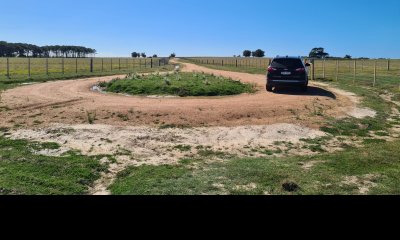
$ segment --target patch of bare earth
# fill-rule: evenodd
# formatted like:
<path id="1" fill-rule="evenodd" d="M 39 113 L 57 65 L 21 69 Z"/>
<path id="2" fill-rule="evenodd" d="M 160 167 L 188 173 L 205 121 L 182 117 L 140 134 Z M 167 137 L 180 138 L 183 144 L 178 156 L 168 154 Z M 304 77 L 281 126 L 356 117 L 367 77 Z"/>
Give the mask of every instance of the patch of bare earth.
<path id="1" fill-rule="evenodd" d="M 18 129 L 10 132 L 10 137 L 14 139 L 25 139 L 44 142 L 49 141 L 58 143 L 64 147 L 80 150 L 84 155 L 99 155 L 112 154 L 118 156 L 130 156 L 138 162 L 135 163 L 139 165 L 144 163 L 157 165 L 168 163 L 176 163 L 180 158 L 189 156 L 203 149 L 241 156 L 247 155 L 255 149 L 261 150 L 270 147 L 278 147 L 285 143 L 301 143 L 301 139 L 312 139 L 324 136 L 326 134 L 320 131 L 290 124 L 279 124 L 259 126 L 221 127 L 171 128 L 164 129 L 142 126 L 144 127 L 121 127 L 106 125 L 71 125 L 55 124 L 49 127 L 32 129 Z M 189 149 L 182 150 L 179 146 L 189 146 Z M 63 131 L 59 129 L 72 129 L 68 131 Z M 59 131 L 63 132 L 61 135 Z"/>
<path id="2" fill-rule="evenodd" d="M 368 117 L 372 117 L 372 118 L 376 116 L 376 111 L 372 110 L 372 109 L 360 107 L 358 106 L 361 101 L 362 98 L 351 92 L 346 91 L 339 89 L 334 88 L 329 86 L 328 84 L 320 83 L 316 83 L 318 86 L 322 86 L 328 89 L 338 95 L 345 96 L 349 98 L 354 105 L 349 107 L 347 112 L 346 113 L 347 116 L 350 116 L 355 118 L 362 119 Z"/>
<path id="3" fill-rule="evenodd" d="M 376 182 L 379 177 L 379 176 L 372 174 L 368 174 L 360 177 L 356 176 L 348 176 L 342 181 L 341 185 L 356 186 L 358 189 L 358 193 L 364 195 L 368 194 L 370 191 L 370 189 L 377 186 L 377 184 Z"/>
<path id="4" fill-rule="evenodd" d="M 309 161 L 311 162 L 300 163 L 302 169 L 306 171 L 308 171 L 312 169 L 312 168 L 318 164 L 321 164 L 326 162 L 324 161 Z"/>
<path id="5" fill-rule="evenodd" d="M 239 185 L 235 186 L 235 188 L 234 189 L 238 191 L 251 191 L 257 189 L 257 184 L 253 183 L 249 183 L 251 184 L 243 185 Z"/>
<path id="6" fill-rule="evenodd" d="M 218 153 L 218 158 L 233 155 L 243 157 L 247 156 L 262 157 L 267 156 L 265 152 L 277 152 L 276 156 L 284 154 L 283 150 L 289 147 L 283 143 L 291 143 L 291 149 L 298 145 L 297 150 L 292 154 L 309 154 L 309 150 L 301 148 L 302 143 L 301 139 L 311 139 L 325 136 L 324 132 L 289 124 L 279 124 L 259 126 L 224 127 L 171 128 L 163 129 L 148 127 L 122 127 L 106 125 L 74 125 L 54 124 L 49 127 L 30 129 L 20 129 L 11 131 L 9 137 L 16 139 L 24 139 L 43 142 L 55 142 L 61 145 L 64 152 L 70 149 L 78 150 L 87 155 L 113 155 L 117 162 L 110 164 L 109 172 L 104 174 L 97 184 L 93 193 L 107 193 L 106 188 L 114 179 L 117 174 L 128 166 L 138 166 L 144 164 L 156 165 L 165 164 L 176 164 L 181 158 L 198 156 L 204 150 L 212 155 L 208 158 L 213 158 L 212 153 Z"/>

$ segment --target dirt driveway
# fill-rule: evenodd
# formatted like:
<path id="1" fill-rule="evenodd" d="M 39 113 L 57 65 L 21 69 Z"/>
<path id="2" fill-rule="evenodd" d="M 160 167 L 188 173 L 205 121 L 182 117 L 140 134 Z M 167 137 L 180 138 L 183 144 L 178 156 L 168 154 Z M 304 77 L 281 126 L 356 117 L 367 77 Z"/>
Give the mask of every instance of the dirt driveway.
<path id="1" fill-rule="evenodd" d="M 321 114 L 333 116 L 343 115 L 354 105 L 346 96 L 336 95 L 320 87 L 312 86 L 307 94 L 296 92 L 283 92 L 279 94 L 265 92 L 265 76 L 242 73 L 214 70 L 192 64 L 185 63 L 182 71 L 200 71 L 228 77 L 245 82 L 256 84 L 260 91 L 254 94 L 246 94 L 230 97 L 198 98 L 159 98 L 137 97 L 109 94 L 101 94 L 90 89 L 100 81 L 109 81 L 117 76 L 61 81 L 57 81 L 24 86 L 9 90 L 2 94 L 2 104 L 10 110 L 1 112 L 0 125 L 8 127 L 18 126 L 29 127 L 47 126 L 51 123 L 78 124 L 88 123 L 88 113 L 96 117 L 95 123 L 117 126 L 154 126 L 171 125 L 196 127 L 201 126 L 222 126 L 263 125 L 278 123 L 292 123 L 314 128 L 319 126 Z"/>

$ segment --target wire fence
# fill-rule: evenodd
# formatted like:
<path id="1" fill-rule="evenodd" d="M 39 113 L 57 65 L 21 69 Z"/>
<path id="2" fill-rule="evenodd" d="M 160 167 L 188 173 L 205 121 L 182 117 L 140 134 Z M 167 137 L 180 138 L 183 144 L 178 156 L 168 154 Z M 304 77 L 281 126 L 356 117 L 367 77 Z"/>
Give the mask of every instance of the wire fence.
<path id="1" fill-rule="evenodd" d="M 154 68 L 159 68 L 169 64 L 169 58 L 97 58 L 0 58 L 0 79 L 14 79 L 45 75 L 49 76 L 58 75 L 77 74 L 75 75 L 94 73 L 112 73 L 136 71 L 141 69 Z"/>
<path id="2" fill-rule="evenodd" d="M 225 66 L 235 67 L 246 68 L 261 68 L 266 69 L 269 65 L 270 64 L 272 59 L 268 58 L 234 58 L 214 57 L 197 57 L 193 58 L 184 58 L 187 60 L 194 62 L 198 64 L 204 64 L 208 65 Z"/>
<path id="3" fill-rule="evenodd" d="M 344 81 L 371 86 L 400 84 L 400 60 L 390 60 L 384 59 L 386 60 L 310 60 L 312 64 L 310 74 L 311 79 L 319 80 Z"/>
<path id="4" fill-rule="evenodd" d="M 303 59 L 307 62 L 312 63 L 309 69 L 309 76 L 311 80 L 344 81 L 370 86 L 395 85 L 400 87 L 400 59 Z M 194 58 L 185 58 L 186 60 L 203 65 L 210 65 L 228 68 L 255 69 L 261 72 L 266 71 L 272 60 L 271 58 L 228 58 L 206 57 L 196 57 Z"/>

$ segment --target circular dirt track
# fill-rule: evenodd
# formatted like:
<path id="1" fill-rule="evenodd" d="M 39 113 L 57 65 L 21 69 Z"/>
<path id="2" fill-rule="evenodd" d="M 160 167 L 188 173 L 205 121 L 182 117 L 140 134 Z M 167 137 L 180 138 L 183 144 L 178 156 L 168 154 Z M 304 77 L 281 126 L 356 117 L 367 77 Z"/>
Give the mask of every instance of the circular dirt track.
<path id="1" fill-rule="evenodd" d="M 117 76 L 50 82 L 24 86 L 9 90 L 2 94 L 2 106 L 6 106 L 9 110 L 0 112 L 1 117 L 0 122 L 1 126 L 12 127 L 16 125 L 24 126 L 45 126 L 51 123 L 79 124 L 88 123 L 88 113 L 92 116 L 96 116 L 95 123 L 122 126 L 141 126 L 145 125 L 154 126 L 170 125 L 181 126 L 231 126 L 254 125 L 265 125 L 277 123 L 293 123 L 311 127 L 318 127 L 322 119 L 321 114 L 332 116 L 343 116 L 354 104 L 345 96 L 335 95 L 331 92 L 320 87 L 312 86 L 307 94 L 295 91 L 285 91 L 278 93 L 269 93 L 265 91 L 265 76 L 260 75 L 214 70 L 192 64 L 185 63 L 182 71 L 201 71 L 256 84 L 259 91 L 254 94 L 244 94 L 236 96 L 207 98 L 155 98 L 106 94 L 92 91 L 91 88 L 100 81 L 109 81 Z"/>

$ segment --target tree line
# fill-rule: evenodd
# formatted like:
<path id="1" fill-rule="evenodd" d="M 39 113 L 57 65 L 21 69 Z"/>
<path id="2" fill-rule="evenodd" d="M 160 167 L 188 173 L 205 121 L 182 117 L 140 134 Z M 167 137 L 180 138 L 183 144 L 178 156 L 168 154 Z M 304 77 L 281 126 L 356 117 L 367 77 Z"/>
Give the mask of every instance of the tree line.
<path id="1" fill-rule="evenodd" d="M 265 51 L 261 50 L 262 49 L 258 49 L 254 51 L 246 50 L 243 51 L 243 57 L 255 57 L 260 58 L 265 57 Z M 239 57 L 240 59 L 241 55 L 236 56 L 235 54 L 234 57 Z"/>
<path id="2" fill-rule="evenodd" d="M 325 49 L 321 47 L 317 47 L 319 48 L 314 48 L 310 51 L 309 56 L 311 58 L 328 59 L 352 59 L 354 58 L 350 55 L 348 55 L 348 54 L 343 57 L 334 57 L 329 54 L 330 53 L 325 52 Z M 370 59 L 365 57 L 359 57 L 361 58 L 356 58 L 359 59 Z"/>
<path id="3" fill-rule="evenodd" d="M 0 41 L 0 57 L 34 57 L 32 58 L 41 57 L 49 57 L 82 58 L 90 56 L 88 55 L 93 55 L 98 52 L 94 49 L 81 46 L 69 46 L 61 45 L 43 46 L 39 46 L 31 44 L 23 43 L 9 43 L 4 41 Z"/>
<path id="4" fill-rule="evenodd" d="M 132 58 L 141 58 L 139 57 L 145 58 L 147 57 L 146 53 L 134 52 L 131 53 Z M 176 54 L 174 53 L 172 53 L 169 58 L 175 58 L 176 56 Z M 159 55 L 155 54 L 151 57 L 154 58 L 158 58 L 158 56 Z M 149 58 L 151 58 L 150 55 Z"/>
<path id="5" fill-rule="evenodd" d="M 141 58 L 139 57 L 145 58 L 147 57 L 146 53 L 132 52 L 131 54 L 132 58 Z M 148 57 L 151 58 L 158 58 L 158 55 L 156 54 L 153 55 Z"/>

